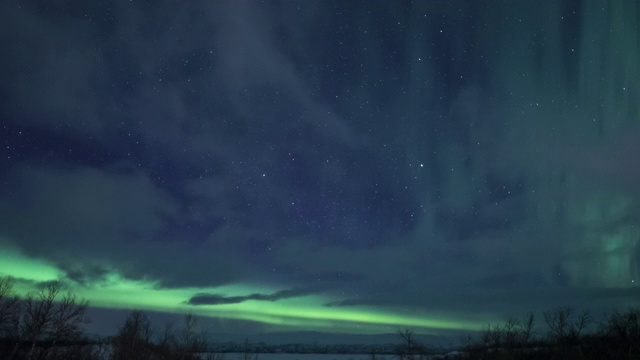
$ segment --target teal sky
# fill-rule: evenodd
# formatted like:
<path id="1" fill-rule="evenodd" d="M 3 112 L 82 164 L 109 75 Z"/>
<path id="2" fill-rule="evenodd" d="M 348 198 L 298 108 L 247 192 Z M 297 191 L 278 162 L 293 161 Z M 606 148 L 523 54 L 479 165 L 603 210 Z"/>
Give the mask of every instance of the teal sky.
<path id="1" fill-rule="evenodd" d="M 137 308 L 160 314 L 197 313 L 219 332 L 328 331 L 351 333 L 389 333 L 407 327 L 430 334 L 481 329 L 487 323 L 563 305 L 600 312 L 637 305 L 640 268 L 640 24 L 640 5 L 633 1 L 422 1 L 240 1 L 53 3 L 0 3 L 0 276 L 13 276 L 20 295 L 35 291 L 47 281 L 62 280 L 68 289 L 88 299 L 101 322 L 90 325 L 99 332 L 112 333 L 125 310 Z"/>

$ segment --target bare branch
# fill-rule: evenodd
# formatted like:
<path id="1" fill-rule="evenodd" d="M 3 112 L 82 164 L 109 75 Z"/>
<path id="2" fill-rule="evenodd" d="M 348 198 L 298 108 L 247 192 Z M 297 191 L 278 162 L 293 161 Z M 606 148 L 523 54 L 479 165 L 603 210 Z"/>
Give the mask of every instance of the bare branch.
<path id="1" fill-rule="evenodd" d="M 521 323 L 520 340 L 523 345 L 527 345 L 532 339 L 534 334 L 533 335 L 535 323 L 534 313 L 530 312 L 525 315 L 525 316 Z"/>
<path id="2" fill-rule="evenodd" d="M 19 313 L 19 299 L 13 291 L 14 283 L 13 279 L 9 277 L 0 277 L 0 335 L 4 336 L 9 330 L 10 332 L 11 324 L 14 323 Z"/>
<path id="3" fill-rule="evenodd" d="M 572 308 L 568 307 L 560 307 L 544 312 L 544 319 L 546 323 L 550 330 L 551 336 L 556 340 L 561 342 L 565 340 L 570 330 L 570 319 L 573 312 Z"/>

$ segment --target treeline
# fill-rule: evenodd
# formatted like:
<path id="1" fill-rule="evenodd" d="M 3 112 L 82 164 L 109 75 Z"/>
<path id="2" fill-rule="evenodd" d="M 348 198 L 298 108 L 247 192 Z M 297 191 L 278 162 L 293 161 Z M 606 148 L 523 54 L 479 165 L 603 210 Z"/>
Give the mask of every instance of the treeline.
<path id="1" fill-rule="evenodd" d="M 488 360 L 525 359 L 533 360 L 538 359 L 589 360 L 594 359 L 640 359 L 640 309 L 632 308 L 625 312 L 614 312 L 605 316 L 599 321 L 595 321 L 588 311 L 577 312 L 570 307 L 559 307 L 543 313 L 542 319 L 544 323 L 540 333 L 536 333 L 536 319 L 531 312 L 522 319 L 510 319 L 501 324 L 487 326 L 478 338 L 468 338 L 463 353 L 449 358 L 456 359 L 484 359 Z"/>
<path id="2" fill-rule="evenodd" d="M 84 326 L 90 321 L 85 315 L 88 304 L 86 300 L 78 298 L 69 292 L 61 295 L 62 283 L 57 281 L 47 283 L 39 292 L 20 298 L 14 292 L 14 280 L 9 277 L 0 277 L 0 359 L 15 360 L 99 360 L 188 360 L 201 359 L 198 353 L 206 351 L 205 337 L 206 333 L 198 328 L 196 318 L 190 314 L 185 315 L 183 324 L 178 327 L 168 324 L 161 332 L 153 332 L 149 318 L 141 311 L 132 311 L 123 325 L 119 327 L 115 336 L 102 340 L 88 339 L 84 333 Z"/>
<path id="3" fill-rule="evenodd" d="M 112 351 L 109 358 L 113 360 L 127 360 L 131 359 L 148 360 L 186 360 L 201 359 L 200 353 L 207 351 L 206 340 L 206 332 L 197 328 L 197 319 L 191 314 L 187 314 L 181 327 L 176 328 L 171 324 L 167 324 L 163 331 L 156 333 L 152 330 L 150 320 L 144 312 L 135 309 L 126 320 L 123 326 L 119 327 L 117 334 L 111 339 Z M 209 355 L 209 359 L 214 358 Z"/>
<path id="4" fill-rule="evenodd" d="M 69 349 L 77 347 L 78 343 L 82 341 L 82 326 L 88 321 L 84 316 L 88 303 L 84 300 L 77 299 L 75 295 L 68 293 L 60 296 L 61 282 L 50 282 L 36 294 L 31 294 L 22 300 L 13 293 L 14 280 L 4 276 L 0 280 L 0 354 L 2 359 L 55 359 L 64 358 L 71 359 L 78 358 L 68 353 Z"/>
<path id="5" fill-rule="evenodd" d="M 0 277 L 0 359 L 15 360 L 189 360 L 201 359 L 203 354 L 207 352 L 206 332 L 198 328 L 196 318 L 190 314 L 186 315 L 182 324 L 176 327 L 169 323 L 162 331 L 154 331 L 147 315 L 143 311 L 133 310 L 113 337 L 99 340 L 86 338 L 84 327 L 89 321 L 85 314 L 89 303 L 69 292 L 62 293 L 62 283 L 56 281 L 45 284 L 39 291 L 20 298 L 14 293 L 14 280 L 9 277 Z M 578 313 L 569 307 L 559 307 L 543 313 L 540 328 L 533 313 L 529 313 L 521 319 L 510 319 L 503 323 L 487 326 L 478 337 L 465 339 L 464 350 L 454 354 L 441 355 L 441 358 L 466 360 L 471 359 L 495 360 L 538 359 L 588 360 L 595 359 L 640 359 L 640 309 L 632 308 L 625 312 L 613 312 L 596 322 L 588 311 Z M 424 346 L 415 340 L 411 330 L 399 331 L 400 344 L 393 351 L 395 359 L 414 360 L 432 358 L 433 354 L 446 352 Z M 240 351 L 242 359 L 256 359 L 256 350 L 246 342 Z M 380 348 L 370 354 L 372 359 L 380 358 Z M 223 358 L 219 355 L 208 354 L 207 359 Z"/>
<path id="6" fill-rule="evenodd" d="M 508 319 L 505 323 L 489 325 L 476 337 L 469 336 L 463 340 L 464 344 L 460 351 L 451 351 L 451 349 L 437 349 L 426 346 L 414 340 L 412 330 L 404 330 L 399 332 L 400 343 L 395 350 L 394 358 L 402 360 L 425 360 L 429 359 L 456 360 L 517 360 L 521 359 L 532 360 L 636 360 L 640 359 L 640 309 L 632 308 L 624 312 L 614 312 L 605 316 L 599 321 L 595 321 L 589 311 L 578 312 L 567 306 L 552 309 L 542 314 L 543 323 L 538 327 L 533 313 L 528 313 L 521 319 Z M 376 355 L 372 354 L 371 359 L 377 359 Z"/>
<path id="7" fill-rule="evenodd" d="M 567 360 L 578 359 L 640 359 L 640 309 L 630 309 L 625 312 L 613 312 L 596 321 L 588 311 L 578 312 L 569 306 L 553 308 L 543 313 L 542 319 L 544 324 L 539 335 L 536 331 L 534 314 L 529 313 L 522 320 L 510 319 L 504 323 L 487 327 L 478 339 L 468 341 L 465 348 L 466 353 L 458 358 L 465 359 L 559 359 Z"/>

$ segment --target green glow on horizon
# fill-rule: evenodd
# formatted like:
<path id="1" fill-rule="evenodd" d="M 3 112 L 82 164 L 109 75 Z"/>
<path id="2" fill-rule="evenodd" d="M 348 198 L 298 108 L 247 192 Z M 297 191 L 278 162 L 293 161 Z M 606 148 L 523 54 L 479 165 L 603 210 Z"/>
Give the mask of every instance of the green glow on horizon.
<path id="1" fill-rule="evenodd" d="M 483 323 L 467 321 L 451 320 L 426 314 L 406 314 L 372 308 L 361 308 L 327 307 L 323 304 L 335 299 L 322 295 L 311 295 L 274 301 L 263 301 L 251 300 L 235 304 L 193 306 L 186 303 L 188 299 L 197 293 L 211 293 L 238 296 L 259 292 L 273 292 L 279 289 L 243 284 L 237 284 L 212 288 L 161 288 L 158 282 L 147 280 L 133 280 L 124 278 L 116 271 L 112 271 L 103 279 L 95 283 L 83 286 L 67 282 L 70 291 L 90 301 L 91 305 L 98 307 L 120 309 L 137 309 L 173 313 L 191 312 L 200 316 L 254 321 L 279 327 L 340 331 L 346 329 L 363 333 L 371 333 L 383 331 L 393 331 L 403 326 L 425 331 L 433 330 L 480 330 Z M 0 275 L 38 282 L 60 279 L 63 272 L 54 266 L 41 260 L 31 259 L 13 250 L 0 251 Z M 24 283 L 15 289 L 22 296 L 36 289 L 25 287 Z"/>
<path id="2" fill-rule="evenodd" d="M 27 257 L 23 255 L 17 250 L 9 248 L 0 249 L 0 276 L 4 276 L 8 275 L 17 278 L 39 282 L 55 280 L 61 276 L 62 272 L 53 265 L 41 260 L 33 259 Z"/>

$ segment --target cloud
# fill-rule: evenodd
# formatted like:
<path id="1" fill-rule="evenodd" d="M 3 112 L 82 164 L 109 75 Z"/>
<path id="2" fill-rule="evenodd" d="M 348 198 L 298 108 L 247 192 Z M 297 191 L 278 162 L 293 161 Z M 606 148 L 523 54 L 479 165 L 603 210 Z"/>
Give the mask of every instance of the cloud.
<path id="1" fill-rule="evenodd" d="M 10 244 L 21 250 L 25 255 L 50 261 L 64 271 L 69 279 L 82 283 L 98 280 L 106 269 L 117 269 L 131 279 L 149 278 L 158 280 L 163 286 L 207 285 L 224 283 L 245 275 L 247 271 L 240 253 L 230 248 L 223 254 L 217 250 L 230 234 L 228 230 L 220 231 L 221 240 L 210 240 L 211 232 L 218 232 L 218 227 L 208 223 L 201 230 L 197 223 L 185 220 L 177 199 L 174 195 L 158 186 L 145 174 L 139 170 L 127 171 L 89 167 L 62 167 L 24 164 L 11 168 L 6 178 L 6 188 L 11 190 L 0 195 L 0 216 L 5 220 L 0 227 L 0 232 Z"/>
<path id="2" fill-rule="evenodd" d="M 270 294 L 266 294 L 256 293 L 244 296 L 227 296 L 216 294 L 199 293 L 190 298 L 187 303 L 191 305 L 212 305 L 235 304 L 251 300 L 262 301 L 269 301 L 273 302 L 285 299 L 302 297 L 319 293 L 320 289 L 313 287 L 309 288 L 295 288 L 278 291 Z"/>
<path id="3" fill-rule="evenodd" d="M 264 112 L 261 103 L 272 95 L 275 101 L 288 103 L 287 112 L 300 114 L 300 121 L 292 124 L 291 131 L 311 131 L 327 140 L 348 147 L 359 147 L 368 143 L 367 137 L 356 131 L 331 105 L 327 100 L 319 97 L 304 70 L 280 45 L 281 31 L 295 40 L 298 46 L 305 46 L 303 38 L 299 38 L 301 28 L 308 26 L 301 18 L 306 17 L 308 21 L 317 21 L 318 12 L 309 10 L 293 11 L 282 9 L 276 11 L 259 3 L 241 1 L 220 4 L 213 11 L 216 27 L 215 43 L 219 75 L 224 80 L 237 113 L 246 118 L 262 117 Z M 269 111 L 273 112 L 273 105 L 269 104 Z"/>
<path id="4" fill-rule="evenodd" d="M 105 267 L 96 264 L 70 263 L 65 264 L 60 264 L 60 268 L 64 273 L 64 277 L 68 280 L 84 286 L 91 286 L 97 283 L 103 282 L 111 272 L 111 270 Z"/>
<path id="5" fill-rule="evenodd" d="M 161 230 L 166 216 L 172 216 L 177 213 L 178 209 L 172 196 L 156 186 L 147 176 L 140 172 L 129 173 L 111 172 L 103 169 L 88 167 L 71 168 L 48 166 L 24 165 L 12 168 L 8 175 L 7 185 L 12 189 L 11 195 L 0 198 L 0 212 L 5 219 L 13 219 L 3 225 L 3 231 L 11 237 L 20 239 L 20 246 L 26 251 L 31 253 L 38 252 L 51 255 L 71 247 L 82 253 L 117 250 L 114 241 L 123 246 L 128 239 L 144 237 L 154 234 Z"/>

